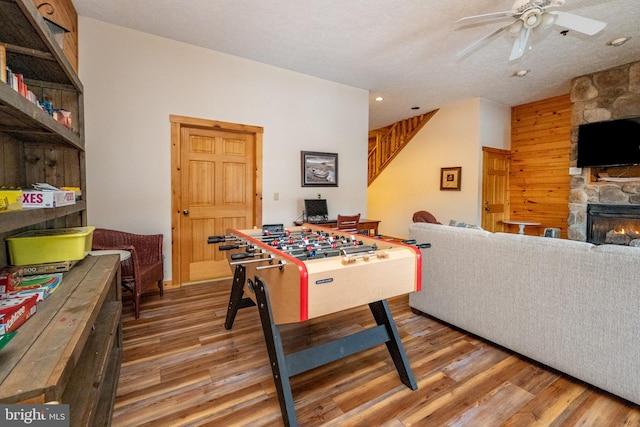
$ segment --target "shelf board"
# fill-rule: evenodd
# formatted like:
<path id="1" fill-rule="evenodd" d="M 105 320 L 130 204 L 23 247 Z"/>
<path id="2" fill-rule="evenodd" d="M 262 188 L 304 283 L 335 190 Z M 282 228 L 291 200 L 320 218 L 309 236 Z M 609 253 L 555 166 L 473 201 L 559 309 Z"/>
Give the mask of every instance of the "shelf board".
<path id="1" fill-rule="evenodd" d="M 22 210 L 0 213 L 0 233 L 7 233 L 12 231 L 18 229 L 42 223 L 51 220 L 86 210 L 86 201 L 80 200 L 73 205 L 54 208 L 22 209 Z"/>
<path id="2" fill-rule="evenodd" d="M 81 136 L 60 124 L 36 105 L 29 101 L 7 85 L 0 83 L 0 132 L 18 135 L 22 140 L 36 142 L 45 142 L 65 144 L 84 151 L 84 145 Z"/>

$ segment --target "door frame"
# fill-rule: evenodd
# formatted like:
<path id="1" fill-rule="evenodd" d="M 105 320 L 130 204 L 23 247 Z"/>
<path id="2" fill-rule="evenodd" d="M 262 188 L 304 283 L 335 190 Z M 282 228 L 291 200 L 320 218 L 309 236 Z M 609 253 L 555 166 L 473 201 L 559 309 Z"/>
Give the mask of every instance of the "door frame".
<path id="1" fill-rule="evenodd" d="M 255 189 L 253 218 L 255 227 L 262 224 L 262 173 L 263 133 L 263 127 L 204 119 L 175 115 L 170 115 L 171 131 L 171 215 L 172 238 L 171 242 L 172 264 L 172 279 L 169 287 L 176 288 L 181 287 L 181 228 L 180 224 L 181 212 L 180 190 L 181 186 L 181 132 L 183 127 L 196 127 L 218 131 L 233 132 L 252 135 L 255 139 L 255 171 L 253 184 Z"/>

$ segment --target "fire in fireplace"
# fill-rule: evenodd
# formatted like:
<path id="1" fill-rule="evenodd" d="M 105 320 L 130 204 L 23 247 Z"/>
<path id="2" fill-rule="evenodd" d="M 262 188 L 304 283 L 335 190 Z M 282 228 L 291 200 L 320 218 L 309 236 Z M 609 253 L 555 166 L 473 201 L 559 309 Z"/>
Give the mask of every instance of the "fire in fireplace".
<path id="1" fill-rule="evenodd" d="M 587 241 L 596 244 L 612 244 L 640 246 L 640 205 L 621 205 L 589 204 L 587 207 Z"/>

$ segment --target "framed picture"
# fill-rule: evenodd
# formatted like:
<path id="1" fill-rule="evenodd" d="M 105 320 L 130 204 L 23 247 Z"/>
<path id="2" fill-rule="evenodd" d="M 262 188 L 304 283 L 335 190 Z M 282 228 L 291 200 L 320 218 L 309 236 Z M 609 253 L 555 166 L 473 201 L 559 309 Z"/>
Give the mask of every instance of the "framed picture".
<path id="1" fill-rule="evenodd" d="M 311 187 L 315 186 L 322 187 L 338 187 L 338 154 L 334 153 L 313 152 L 301 151 L 301 171 L 302 187 Z"/>
<path id="2" fill-rule="evenodd" d="M 440 190 L 454 190 L 461 191 L 461 167 L 448 167 L 446 168 L 441 168 Z"/>

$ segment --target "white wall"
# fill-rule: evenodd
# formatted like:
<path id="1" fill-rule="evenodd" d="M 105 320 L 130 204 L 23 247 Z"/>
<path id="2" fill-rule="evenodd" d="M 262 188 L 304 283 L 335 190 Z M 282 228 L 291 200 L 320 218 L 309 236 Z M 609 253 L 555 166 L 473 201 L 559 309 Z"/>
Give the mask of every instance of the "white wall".
<path id="1" fill-rule="evenodd" d="M 481 174 L 482 146 L 509 149 L 510 108 L 479 98 L 474 98 L 441 108 L 380 175 L 368 188 L 368 217 L 382 220 L 378 231 L 382 234 L 408 238 L 408 230 L 414 211 L 425 210 L 431 212 L 440 222 L 445 223 L 452 219 L 479 225 L 481 216 Z M 440 191 L 440 168 L 462 166 L 461 181 L 461 191 Z"/>
<path id="2" fill-rule="evenodd" d="M 367 179 L 368 91 L 355 88 L 112 25 L 84 17 L 79 17 L 80 77 L 84 87 L 85 112 L 88 220 L 90 225 L 141 233 L 164 233 L 165 279 L 171 279 L 171 245 L 170 114 L 180 115 L 263 127 L 263 222 L 289 224 L 302 213 L 302 199 L 316 197 L 317 192 L 328 199 L 330 212 L 367 212 Z M 300 184 L 300 150 L 339 153 L 339 188 L 302 188 Z M 279 193 L 279 201 L 274 201 L 274 193 Z"/>

